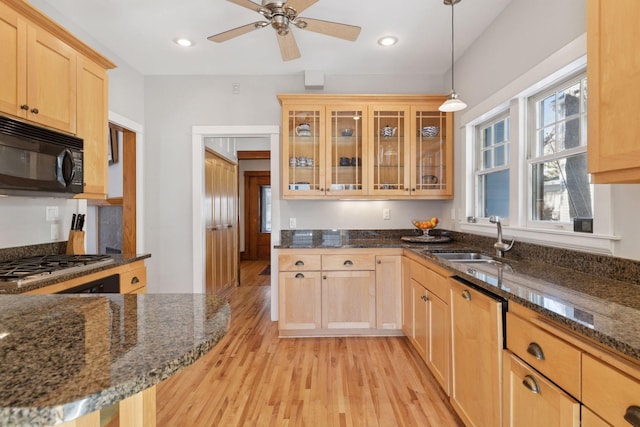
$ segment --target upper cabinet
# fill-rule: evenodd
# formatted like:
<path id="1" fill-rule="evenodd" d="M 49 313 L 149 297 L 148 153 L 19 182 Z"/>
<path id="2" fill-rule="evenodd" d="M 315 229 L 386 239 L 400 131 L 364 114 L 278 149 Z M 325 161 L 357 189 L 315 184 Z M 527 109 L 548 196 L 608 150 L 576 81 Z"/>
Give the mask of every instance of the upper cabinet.
<path id="1" fill-rule="evenodd" d="M 78 136 L 84 140 L 85 193 L 76 197 L 87 198 L 106 198 L 107 173 L 108 109 L 107 105 L 108 84 L 106 70 L 115 67 L 113 63 L 96 52 L 74 36 L 23 0 L 0 0 L 0 77 L 0 113 L 5 114 L 43 126 Z"/>
<path id="2" fill-rule="evenodd" d="M 640 63 L 637 45 L 640 41 L 640 29 L 637 24 L 640 20 L 640 3 L 636 0 L 621 0 L 614 2 L 599 0 L 587 0 L 587 28 L 588 60 L 587 75 L 589 88 L 588 117 L 588 170 L 592 175 L 592 183 L 640 183 L 640 123 L 632 118 L 640 109 Z"/>
<path id="3" fill-rule="evenodd" d="M 445 97 L 422 95 L 318 95 L 297 94 L 277 96 L 282 104 L 283 119 L 282 154 L 283 198 L 330 198 L 445 199 L 453 197 L 452 175 L 453 167 L 452 113 L 443 113 L 437 110 Z"/>

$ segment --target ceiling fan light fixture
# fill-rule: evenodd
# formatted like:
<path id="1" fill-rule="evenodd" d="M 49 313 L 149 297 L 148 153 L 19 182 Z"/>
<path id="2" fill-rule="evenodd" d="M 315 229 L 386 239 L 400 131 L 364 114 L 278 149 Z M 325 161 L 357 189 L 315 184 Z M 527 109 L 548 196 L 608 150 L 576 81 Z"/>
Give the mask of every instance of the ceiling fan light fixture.
<path id="1" fill-rule="evenodd" d="M 378 39 L 378 43 L 379 45 L 387 47 L 395 45 L 398 41 L 398 38 L 394 36 L 384 36 Z"/>
<path id="2" fill-rule="evenodd" d="M 454 5 L 460 2 L 462 0 L 443 0 L 444 5 L 451 6 L 451 87 L 451 92 L 444 103 L 439 107 L 439 111 L 446 112 L 453 112 L 460 111 L 466 108 L 467 104 L 460 99 L 454 88 Z"/>

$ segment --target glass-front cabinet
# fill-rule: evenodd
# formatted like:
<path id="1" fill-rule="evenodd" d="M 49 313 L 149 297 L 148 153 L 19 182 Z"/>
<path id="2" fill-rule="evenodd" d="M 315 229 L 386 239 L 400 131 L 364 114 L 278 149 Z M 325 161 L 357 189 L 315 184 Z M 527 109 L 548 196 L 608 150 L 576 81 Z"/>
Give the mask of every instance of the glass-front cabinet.
<path id="1" fill-rule="evenodd" d="M 291 106 L 286 112 L 285 118 L 282 153 L 283 157 L 283 168 L 282 172 L 283 188 L 283 195 L 288 196 L 302 195 L 307 196 L 323 196 L 325 192 L 325 178 L 324 163 L 325 159 L 324 128 L 324 107 L 316 108 L 310 108 L 306 106 Z"/>
<path id="2" fill-rule="evenodd" d="M 425 95 L 356 95 L 288 94 L 277 96 L 282 104 L 283 128 L 281 151 L 282 159 L 282 194 L 285 199 L 308 198 L 326 198 L 449 199 L 453 197 L 453 113 L 442 113 L 437 109 L 446 97 Z"/>
<path id="3" fill-rule="evenodd" d="M 340 195 L 365 195 L 367 190 L 366 169 L 368 162 L 366 150 L 367 132 L 367 106 L 351 105 L 326 107 L 327 122 L 326 131 L 328 136 L 326 157 L 327 161 L 326 176 L 326 193 L 333 196 Z"/>

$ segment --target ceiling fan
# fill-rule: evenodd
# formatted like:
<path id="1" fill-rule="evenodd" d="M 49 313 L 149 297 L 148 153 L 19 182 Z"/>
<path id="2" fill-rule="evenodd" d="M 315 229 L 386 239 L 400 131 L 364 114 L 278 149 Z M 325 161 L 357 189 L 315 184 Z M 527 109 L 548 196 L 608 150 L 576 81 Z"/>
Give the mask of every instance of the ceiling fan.
<path id="1" fill-rule="evenodd" d="M 301 57 L 293 34 L 290 30 L 291 25 L 299 28 L 351 41 L 355 41 L 359 35 L 361 28 L 356 26 L 309 18 L 299 17 L 300 13 L 319 0 L 284 0 L 280 1 L 268 0 L 262 0 L 261 5 L 248 0 L 227 0 L 233 3 L 260 13 L 266 21 L 259 21 L 242 26 L 208 37 L 208 41 L 223 42 L 233 38 L 270 25 L 276 30 L 279 46 L 283 60 L 287 61 Z"/>

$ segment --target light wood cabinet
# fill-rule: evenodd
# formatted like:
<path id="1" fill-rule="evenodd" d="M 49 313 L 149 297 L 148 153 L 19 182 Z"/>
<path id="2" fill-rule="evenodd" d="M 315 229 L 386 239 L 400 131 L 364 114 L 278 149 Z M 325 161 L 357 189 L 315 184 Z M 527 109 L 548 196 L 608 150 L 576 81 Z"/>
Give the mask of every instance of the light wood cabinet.
<path id="1" fill-rule="evenodd" d="M 375 292 L 376 298 L 376 327 L 379 329 L 390 329 L 397 330 L 402 328 L 402 287 L 400 286 L 402 279 L 402 257 L 399 255 L 376 256 L 375 277 L 376 288 Z"/>
<path id="2" fill-rule="evenodd" d="M 640 20 L 640 3 L 636 0 L 622 0 L 614 2 L 601 0 L 587 0 L 587 52 L 589 60 L 587 71 L 589 97 L 588 106 L 588 169 L 593 183 L 640 183 L 640 124 L 631 117 L 640 109 L 640 81 L 637 77 L 640 72 L 640 61 L 638 61 L 638 43 L 640 39 L 640 30 L 637 24 Z"/>
<path id="3" fill-rule="evenodd" d="M 74 49 L 46 30 L 23 18 L 23 16 L 3 3 L 0 6 L 0 38 L 3 48 L 0 64 L 3 78 L 0 82 L 0 111 L 49 127 L 71 133 L 76 133 L 76 63 L 77 55 Z"/>
<path id="4" fill-rule="evenodd" d="M 115 67 L 113 63 L 95 51 L 26 2 L 19 0 L 1 0 L 0 5 L 0 69 L 0 112 L 47 127 L 79 136 L 84 139 L 84 162 L 85 192 L 77 198 L 105 199 L 107 194 L 107 150 L 108 132 L 107 81 L 106 70 Z"/>
<path id="5" fill-rule="evenodd" d="M 101 66 L 80 55 L 78 59 L 77 76 L 77 135 L 84 141 L 84 153 L 83 157 L 84 167 L 84 192 L 77 198 L 92 199 L 106 199 L 108 192 L 108 111 L 108 79 L 106 70 Z"/>
<path id="6" fill-rule="evenodd" d="M 402 199 L 406 198 L 447 199 L 453 197 L 453 184 L 452 113 L 443 113 L 437 110 L 444 98 L 440 96 L 418 95 L 325 95 L 289 94 L 279 96 L 283 117 L 282 164 L 283 184 L 282 193 L 284 198 L 377 198 Z"/>
<path id="7" fill-rule="evenodd" d="M 504 394 L 504 409 L 503 426 L 508 427 L 529 426 L 550 427 L 554 426 L 563 427 L 580 427 L 580 403 L 528 365 L 523 362 L 509 351 L 505 351 L 503 370 Z"/>
<path id="8" fill-rule="evenodd" d="M 503 344 L 502 313 L 502 303 L 454 279 L 449 279 L 450 287 L 452 374 L 451 404 L 467 426 L 501 426 L 502 380 L 502 348 Z"/>
<path id="9" fill-rule="evenodd" d="M 278 302 L 279 310 L 279 328 L 281 336 L 399 335 L 401 326 L 401 249 L 384 249 L 375 251 L 360 249 L 336 249 L 300 250 L 282 249 L 279 254 Z"/>
<path id="10" fill-rule="evenodd" d="M 414 330 L 413 297 L 411 278 L 411 268 L 414 263 L 412 260 L 407 257 L 402 257 L 402 329 L 405 335 L 413 342 Z"/>

